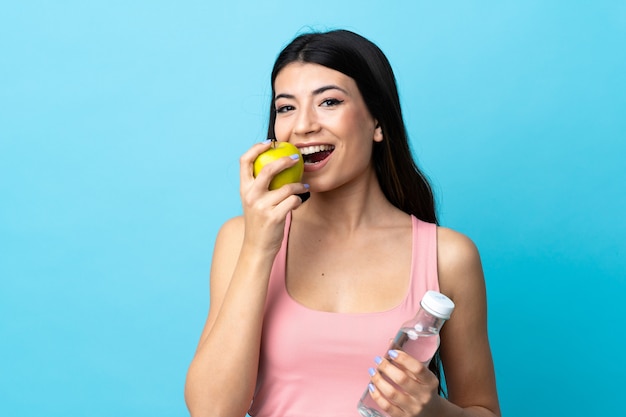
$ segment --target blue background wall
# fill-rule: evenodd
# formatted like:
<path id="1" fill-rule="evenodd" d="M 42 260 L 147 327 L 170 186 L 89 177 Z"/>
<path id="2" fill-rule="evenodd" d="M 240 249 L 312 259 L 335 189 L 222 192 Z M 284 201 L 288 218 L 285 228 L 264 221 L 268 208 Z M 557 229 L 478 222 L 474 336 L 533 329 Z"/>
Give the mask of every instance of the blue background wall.
<path id="1" fill-rule="evenodd" d="M 184 416 L 183 383 L 208 307 L 208 275 L 215 232 L 224 220 L 240 212 L 237 171 L 239 154 L 264 137 L 269 74 L 274 58 L 283 45 L 301 30 L 343 27 L 362 33 L 384 49 L 396 71 L 413 148 L 438 192 L 442 223 L 472 236 L 482 253 L 489 294 L 490 331 L 502 406 L 506 416 L 603 415 L 619 411 L 625 373 L 623 320 L 626 316 L 626 224 L 624 220 L 626 167 L 626 2 L 620 1 L 323 1 L 303 3 L 230 1 L 217 5 L 204 1 L 96 1 L 13 1 L 0 7 L 0 415 L 14 416 Z"/>

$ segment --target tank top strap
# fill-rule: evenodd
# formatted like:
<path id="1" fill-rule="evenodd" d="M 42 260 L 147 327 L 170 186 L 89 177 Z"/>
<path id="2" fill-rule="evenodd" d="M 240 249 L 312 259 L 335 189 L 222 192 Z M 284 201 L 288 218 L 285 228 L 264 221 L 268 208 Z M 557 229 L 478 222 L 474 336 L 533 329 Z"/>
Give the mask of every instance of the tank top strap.
<path id="1" fill-rule="evenodd" d="M 407 307 L 412 311 L 417 311 L 419 304 L 424 293 L 429 290 L 439 291 L 439 284 L 437 270 L 437 228 L 436 224 L 425 222 L 412 215 L 412 255 L 410 287 L 406 298 Z"/>

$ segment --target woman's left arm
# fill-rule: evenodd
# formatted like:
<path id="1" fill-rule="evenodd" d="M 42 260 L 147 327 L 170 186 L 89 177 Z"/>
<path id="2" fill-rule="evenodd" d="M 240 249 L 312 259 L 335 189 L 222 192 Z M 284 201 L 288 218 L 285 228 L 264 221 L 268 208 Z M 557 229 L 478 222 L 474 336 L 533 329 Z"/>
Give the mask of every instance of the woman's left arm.
<path id="1" fill-rule="evenodd" d="M 496 386 L 494 367 L 488 338 L 487 323 L 487 306 L 485 282 L 479 253 L 473 242 L 465 236 L 450 229 L 438 227 L 438 272 L 441 292 L 450 297 L 455 302 L 455 309 L 450 319 L 444 326 L 441 332 L 441 357 L 445 373 L 449 402 L 445 407 L 455 408 L 456 405 L 464 410 L 463 415 L 480 416 L 501 416 Z"/>

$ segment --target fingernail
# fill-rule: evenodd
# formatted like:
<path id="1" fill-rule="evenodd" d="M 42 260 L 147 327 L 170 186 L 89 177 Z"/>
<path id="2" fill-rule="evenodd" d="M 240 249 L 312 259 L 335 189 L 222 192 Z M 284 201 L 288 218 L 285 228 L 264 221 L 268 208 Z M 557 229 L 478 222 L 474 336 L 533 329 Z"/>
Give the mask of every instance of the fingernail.
<path id="1" fill-rule="evenodd" d="M 298 154 L 294 154 L 290 155 L 290 158 L 294 160 L 298 160 L 300 157 L 300 155 Z"/>
<path id="2" fill-rule="evenodd" d="M 309 189 L 310 187 L 310 185 L 306 183 L 303 184 L 306 189 Z"/>
<path id="3" fill-rule="evenodd" d="M 378 365 L 380 365 L 382 362 L 382 358 L 380 356 L 376 356 L 374 359 L 374 362 Z"/>
<path id="4" fill-rule="evenodd" d="M 272 141 L 271 139 L 267 139 L 261 142 L 263 144 L 268 144 L 272 142 Z"/>
<path id="5" fill-rule="evenodd" d="M 398 356 L 398 352 L 395 350 L 389 350 L 388 353 L 389 357 L 393 359 L 396 359 Z"/>
<path id="6" fill-rule="evenodd" d="M 370 392 L 374 392 L 375 390 L 375 388 L 373 384 L 371 383 L 368 384 L 368 389 Z"/>
<path id="7" fill-rule="evenodd" d="M 368 371 L 369 375 L 373 377 L 376 373 L 376 370 L 373 368 L 369 368 Z"/>
<path id="8" fill-rule="evenodd" d="M 303 203 L 307 201 L 310 197 L 310 192 L 304 192 L 306 193 L 301 193 L 296 195 L 301 198 L 302 202 Z"/>

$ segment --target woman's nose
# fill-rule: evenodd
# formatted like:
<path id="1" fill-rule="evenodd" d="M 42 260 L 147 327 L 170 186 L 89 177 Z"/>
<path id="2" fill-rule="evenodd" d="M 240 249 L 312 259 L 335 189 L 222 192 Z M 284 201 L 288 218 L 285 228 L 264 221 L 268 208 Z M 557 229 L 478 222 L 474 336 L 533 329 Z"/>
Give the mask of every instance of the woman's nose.
<path id="1" fill-rule="evenodd" d="M 294 133 L 301 135 L 305 135 L 316 131 L 320 128 L 315 109 L 307 107 L 301 107 L 298 113 L 296 123 L 294 127 Z"/>

